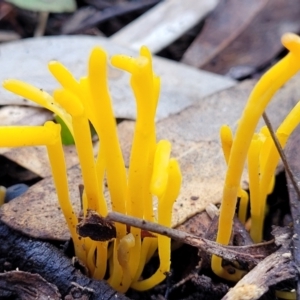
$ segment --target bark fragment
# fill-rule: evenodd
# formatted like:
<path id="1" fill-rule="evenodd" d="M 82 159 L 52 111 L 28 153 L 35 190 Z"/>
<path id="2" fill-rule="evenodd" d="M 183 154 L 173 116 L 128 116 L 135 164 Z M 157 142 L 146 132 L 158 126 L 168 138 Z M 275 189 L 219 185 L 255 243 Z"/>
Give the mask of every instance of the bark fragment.
<path id="1" fill-rule="evenodd" d="M 124 300 L 128 298 L 112 289 L 105 281 L 98 281 L 87 277 L 74 268 L 70 259 L 65 256 L 64 254 L 51 244 L 30 238 L 23 235 L 18 232 L 11 229 L 0 221 L 0 255 L 1 259 L 0 270 L 4 271 L 3 266 L 4 262 L 10 263 L 12 268 L 32 273 L 37 273 L 49 282 L 57 286 L 58 290 L 64 298 L 76 284 L 84 288 L 87 288 L 94 291 L 92 299 L 119 299 Z"/>
<path id="2" fill-rule="evenodd" d="M 290 251 L 282 247 L 277 251 L 267 257 L 262 261 L 251 271 L 242 278 L 221 300 L 236 300 L 240 299 L 247 300 L 252 300 L 259 299 L 262 295 L 268 291 L 270 286 L 274 286 L 278 283 L 288 279 L 293 279 L 296 274 L 293 263 L 291 259 L 291 255 Z M 241 294 L 243 296 L 241 299 Z"/>
<path id="3" fill-rule="evenodd" d="M 30 299 L 49 300 L 47 299 L 58 300 L 62 298 L 56 286 L 49 283 L 45 280 L 39 275 L 21 271 L 12 271 L 0 274 L 0 298 L 4 300 L 5 299 Z"/>

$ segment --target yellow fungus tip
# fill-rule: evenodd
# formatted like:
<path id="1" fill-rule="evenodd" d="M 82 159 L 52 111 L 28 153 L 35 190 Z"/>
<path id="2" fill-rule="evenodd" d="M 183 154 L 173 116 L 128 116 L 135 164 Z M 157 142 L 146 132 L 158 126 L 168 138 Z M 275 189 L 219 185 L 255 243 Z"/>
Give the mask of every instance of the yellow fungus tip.
<path id="1" fill-rule="evenodd" d="M 293 52 L 300 52 L 300 37 L 297 35 L 293 33 L 286 33 L 282 36 L 281 40 L 282 44 L 290 51 Z"/>
<path id="2" fill-rule="evenodd" d="M 144 46 L 143 45 L 140 49 L 140 55 L 145 57 L 150 60 L 152 59 L 152 56 L 150 51 L 148 47 Z"/>
<path id="3" fill-rule="evenodd" d="M 58 89 L 54 91 L 53 95 L 55 100 L 70 114 L 75 117 L 77 116 L 81 116 L 84 112 L 84 108 L 77 95 L 74 94 L 64 89 Z"/>

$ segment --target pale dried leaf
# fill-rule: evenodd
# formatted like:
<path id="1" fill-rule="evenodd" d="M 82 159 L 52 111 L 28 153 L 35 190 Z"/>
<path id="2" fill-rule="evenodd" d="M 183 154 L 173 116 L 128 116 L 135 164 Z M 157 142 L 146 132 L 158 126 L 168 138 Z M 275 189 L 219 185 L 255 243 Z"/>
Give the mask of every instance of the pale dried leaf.
<path id="1" fill-rule="evenodd" d="M 87 57 L 93 47 L 98 45 L 104 48 L 110 55 L 118 53 L 125 53 L 137 56 L 135 52 L 122 48 L 103 38 L 83 36 L 69 36 L 67 37 L 52 37 L 29 39 L 0 46 L 1 55 L 0 60 L 1 67 L 0 74 L 0 81 L 10 78 L 14 78 L 26 81 L 51 93 L 58 85 L 47 70 L 47 64 L 50 60 L 57 59 L 64 63 L 74 74 L 78 78 L 86 74 Z M 158 110 L 157 119 L 162 119 L 178 112 L 196 102 L 205 96 L 234 85 L 234 81 L 206 72 L 200 71 L 178 63 L 154 57 L 154 68 L 162 80 L 162 90 Z M 131 119 L 135 119 L 135 103 L 132 92 L 129 86 L 129 75 L 121 71 L 110 67 L 109 76 L 111 83 L 111 89 L 116 117 Z M 0 149 L 0 153 L 12 160 L 42 177 L 50 176 L 50 170 L 47 157 L 44 149 L 35 147 L 28 149 L 17 148 L 13 149 Z M 35 105 L 0 88 L 0 105 L 12 104 Z M 76 156 L 70 154 L 67 158 L 68 168 L 78 163 Z M 66 151 L 74 153 L 74 149 L 65 147 Z M 10 58 L 13 52 L 14 59 Z M 14 124 L 11 120 L 10 125 Z"/>
<path id="2" fill-rule="evenodd" d="M 19 125 L 33 126 L 34 125 L 42 125 L 48 120 L 52 119 L 53 114 L 50 112 L 44 109 L 36 107 L 14 106 L 5 106 L 0 109 L 0 126 Z"/>
<path id="3" fill-rule="evenodd" d="M 215 0 L 198 1 L 190 0 L 180 1 L 182 0 L 170 0 L 166 1 L 163 1 L 151 9 L 146 13 L 123 28 L 111 37 L 111 40 L 131 49 L 138 50 L 143 45 L 147 45 L 151 51 L 155 53 L 161 50 L 183 35 L 188 30 L 193 27 L 198 23 L 211 11 L 215 8 L 219 1 Z"/>
<path id="4" fill-rule="evenodd" d="M 0 59 L 1 70 L 0 71 L 0 82 L 8 78 L 13 78 L 25 81 L 51 93 L 58 87 L 58 84 L 51 75 L 47 68 L 47 63 L 52 60 L 58 60 L 67 66 L 77 79 L 78 78 L 86 75 L 86 71 L 88 56 L 94 46 L 99 46 L 105 49 L 109 55 L 124 53 L 125 54 L 136 56 L 137 53 L 128 49 L 118 46 L 106 39 L 101 37 L 81 36 L 57 36 L 53 37 L 46 37 L 22 40 L 2 45 L 0 47 L 1 54 Z M 154 57 L 154 70 L 161 78 L 162 84 L 161 93 L 157 116 L 158 120 L 179 112 L 183 109 L 196 102 L 203 97 L 224 89 L 234 85 L 235 82 L 227 78 L 207 72 L 199 70 L 193 68 L 179 63 L 156 57 Z M 109 68 L 110 88 L 113 100 L 115 114 L 117 118 L 135 119 L 135 103 L 132 91 L 129 86 L 129 75 L 117 69 Z M 27 105 L 33 105 L 33 103 L 25 100 L 0 88 L 0 105 L 16 104 Z"/>

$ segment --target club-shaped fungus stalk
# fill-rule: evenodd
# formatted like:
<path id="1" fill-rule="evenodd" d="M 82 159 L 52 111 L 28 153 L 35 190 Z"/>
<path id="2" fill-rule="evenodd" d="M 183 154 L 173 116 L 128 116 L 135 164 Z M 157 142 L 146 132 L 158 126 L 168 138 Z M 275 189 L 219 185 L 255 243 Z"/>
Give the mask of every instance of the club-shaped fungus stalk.
<path id="1" fill-rule="evenodd" d="M 62 119 L 63 119 L 65 123 L 73 135 L 73 131 L 71 123 L 71 118 L 58 103 L 56 103 L 53 97 L 46 92 L 27 83 L 17 80 L 11 79 L 3 81 L 3 87 L 8 90 L 26 99 L 29 99 L 34 102 L 53 112 L 57 115 Z"/>
<path id="2" fill-rule="evenodd" d="M 107 56 L 103 50 L 97 47 L 92 50 L 89 61 L 87 76 L 76 80 L 66 67 L 55 61 L 49 63 L 49 70 L 62 86 L 54 91 L 53 97 L 45 92 L 26 83 L 16 80 L 7 80 L 2 84 L 8 90 L 33 101 L 52 111 L 61 118 L 70 130 L 74 138 L 82 172 L 84 187 L 82 198 L 84 217 L 90 209 L 105 217 L 108 211 L 103 188 L 105 179 L 107 180 L 112 210 L 159 223 L 167 226 L 171 226 L 172 206 L 179 193 L 181 182 L 180 167 L 175 159 L 170 158 L 171 144 L 164 140 L 156 143 L 155 116 L 160 90 L 160 80 L 152 70 L 152 56 L 146 47 L 141 48 L 140 55 L 136 58 L 118 54 L 111 59 L 113 65 L 130 73 L 131 77 L 130 83 L 136 100 L 137 114 L 128 175 L 126 171 L 117 133 L 116 121 L 114 117 L 107 79 Z M 124 224 L 116 224 L 116 237 L 110 241 L 94 241 L 89 238 L 79 237 L 75 229 L 78 221 L 73 211 L 69 198 L 65 164 L 59 132 L 60 126 L 49 122 L 41 127 L 31 127 L 28 132 L 22 127 L 8 128 L 0 128 L 1 141 L 0 145 L 14 147 L 36 145 L 46 145 L 59 201 L 70 230 L 75 246 L 75 253 L 88 268 L 91 275 L 97 279 L 105 278 L 112 287 L 121 292 L 125 292 L 130 287 L 140 290 L 150 289 L 164 279 L 170 268 L 170 238 L 158 235 L 142 238 L 140 229 L 134 228 L 127 229 Z M 160 265 L 157 271 L 147 279 L 139 280 L 145 265 L 158 248 Z M 96 157 L 94 159 L 89 122 L 93 125 L 100 141 L 100 146 Z M 158 199 L 157 217 L 153 209 L 154 196 Z M 19 134 L 9 135 L 8 130 L 16 130 Z"/>
<path id="3" fill-rule="evenodd" d="M 258 208 L 259 215 L 256 222 L 254 222 L 254 228 L 252 225 L 250 232 L 251 236 L 255 242 L 260 242 L 262 239 L 263 228 L 263 224 L 266 202 L 266 196 L 270 193 L 270 189 L 274 184 L 274 174 L 280 157 L 278 152 L 276 148 L 270 135 L 268 135 L 265 142 L 266 146 L 271 145 L 269 148 L 268 156 L 264 159 L 264 163 L 261 172 L 261 179 L 260 179 L 258 200 L 259 210 Z M 276 135 L 280 144 L 282 148 L 284 148 L 289 137 L 295 129 L 300 123 L 300 101 L 295 106 L 280 125 L 276 131 Z M 300 53 L 299 56 L 300 59 Z"/>
<path id="4" fill-rule="evenodd" d="M 175 159 L 170 159 L 169 161 L 167 170 L 164 170 L 166 174 L 162 177 L 168 176 L 168 179 L 166 183 L 166 187 L 161 196 L 158 196 L 158 223 L 162 225 L 170 227 L 171 225 L 171 213 L 174 200 L 178 196 L 181 183 L 181 176 L 180 169 L 178 163 Z M 136 282 L 132 286 L 133 288 L 141 291 L 149 289 L 149 287 L 155 286 L 164 279 L 167 273 L 170 269 L 170 248 L 171 246 L 169 237 L 158 235 L 158 252 L 160 261 L 160 265 L 158 270 L 149 278 L 145 280 Z"/>
<path id="5" fill-rule="evenodd" d="M 249 184 L 249 188 L 251 195 L 251 229 L 254 228 L 260 215 L 259 196 L 260 188 L 259 190 L 260 182 L 260 162 L 259 158 L 262 145 L 262 141 L 257 134 L 254 134 L 248 152 L 247 160 L 248 166 Z"/>
<path id="6" fill-rule="evenodd" d="M 74 242 L 75 250 L 79 259 L 83 259 L 84 257 L 82 249 L 82 244 L 79 238 L 76 234 L 76 226 L 78 222 L 70 201 L 66 171 L 65 163 L 62 145 L 60 139 L 60 125 L 54 123 L 49 121 L 43 126 L 12 126 L 0 127 L 0 147 L 18 147 L 39 146 L 44 145 L 47 147 L 48 155 L 50 161 L 52 173 L 55 182 L 59 203 L 71 234 L 73 236 L 75 236 Z"/>
<path id="7" fill-rule="evenodd" d="M 247 155 L 253 136 L 256 127 L 261 116 L 272 97 L 279 88 L 294 75 L 300 70 L 300 39 L 296 34 L 288 33 L 282 37 L 282 43 L 290 52 L 267 72 L 262 77 L 256 85 L 249 98 L 238 125 L 236 133 L 231 148 L 223 192 L 223 198 L 221 203 L 217 242 L 226 245 L 229 243 L 232 232 L 232 227 L 238 193 L 242 174 Z M 271 168 L 278 163 L 273 160 L 272 155 L 269 154 L 268 161 L 262 169 L 262 175 L 260 187 L 260 197 L 267 194 L 275 169 Z M 239 280 L 239 276 L 243 272 L 237 272 L 234 274 L 230 274 L 222 266 L 222 258 L 213 255 L 212 260 L 212 270 L 219 276 L 234 281 Z M 262 210 L 264 205 L 260 199 L 261 206 L 260 211 L 260 215 L 262 215 Z"/>
<path id="8" fill-rule="evenodd" d="M 233 135 L 231 130 L 229 126 L 227 125 L 222 125 L 220 129 L 220 136 L 223 153 L 226 163 L 228 164 L 231 149 L 233 140 Z M 242 224 L 245 224 L 246 220 L 247 210 L 249 199 L 248 193 L 240 187 L 239 187 L 237 196 L 240 198 L 240 202 L 239 206 L 238 217 Z"/>
<path id="9" fill-rule="evenodd" d="M 155 75 L 152 70 L 152 64 L 146 49 L 142 48 L 140 57 L 134 58 L 123 55 L 117 55 L 112 58 L 112 65 L 131 73 L 130 83 L 135 95 L 137 112 L 136 123 L 130 159 L 128 177 L 128 188 L 126 198 L 126 206 L 128 214 L 136 217 L 143 218 L 145 209 L 145 206 L 149 207 L 147 201 L 151 200 L 151 213 L 152 211 L 152 197 L 146 197 L 150 192 L 149 188 L 150 184 L 149 182 L 150 178 L 148 174 L 149 170 L 153 168 L 153 149 L 155 149 L 155 117 L 160 85 L 160 81 Z M 130 259 L 129 263 L 132 271 L 132 276 L 134 277 L 139 267 L 141 250 L 141 230 L 133 227 L 131 231 L 135 238 L 135 244 L 132 250 L 133 254 Z M 139 278 L 134 278 L 136 280 Z"/>

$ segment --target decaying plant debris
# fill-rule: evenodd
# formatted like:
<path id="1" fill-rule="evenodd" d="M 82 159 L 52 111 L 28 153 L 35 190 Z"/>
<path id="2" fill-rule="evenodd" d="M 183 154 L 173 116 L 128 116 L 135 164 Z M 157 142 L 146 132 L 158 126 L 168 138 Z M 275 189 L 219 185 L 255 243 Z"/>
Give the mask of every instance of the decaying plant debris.
<path id="1" fill-rule="evenodd" d="M 292 228 L 286 227 L 276 227 L 272 232 L 274 239 L 269 242 L 244 246 L 223 246 L 209 240 L 176 230 L 164 227 L 157 224 L 112 212 L 108 214 L 108 219 L 153 232 L 166 235 L 173 239 L 193 246 L 199 248 L 200 252 L 204 253 L 215 254 L 229 261 L 238 263 L 244 266 L 248 264 L 256 265 L 241 281 L 222 298 L 227 300 L 232 299 L 242 299 L 237 295 L 246 294 L 245 299 L 253 300 L 261 297 L 272 286 L 289 279 L 295 279 L 296 275 L 296 270 L 292 258 L 290 247 L 292 235 Z"/>
<path id="2" fill-rule="evenodd" d="M 72 261 L 64 255 L 63 251 L 59 251 L 56 247 L 48 243 L 27 237 L 11 229 L 2 222 L 0 224 L 0 238 L 2 242 L 0 245 L 0 251 L 1 263 L 0 268 L 2 272 L 7 270 L 8 264 L 10 270 L 18 269 L 27 272 L 40 275 L 47 281 L 57 287 L 62 297 L 66 297 L 76 289 L 78 294 L 86 295 L 87 291 L 93 296 L 93 299 L 128 299 L 127 297 L 114 291 L 106 282 L 94 280 L 84 275 L 72 265 Z M 0 286 L 0 299 L 10 299 L 5 297 L 6 289 Z M 78 299 L 91 299 L 89 298 L 82 298 L 78 297 Z"/>
<path id="3" fill-rule="evenodd" d="M 1 298 L 3 299 L 7 298 L 14 299 L 38 299 L 45 300 L 50 298 L 53 300 L 57 300 L 61 299 L 61 295 L 58 291 L 57 287 L 49 283 L 45 280 L 39 275 L 21 271 L 8 271 L 10 272 L 0 273 L 0 284 Z"/>
<path id="4" fill-rule="evenodd" d="M 253 266 L 256 265 L 267 256 L 276 250 L 277 246 L 274 240 L 269 242 L 244 246 L 224 246 L 208 239 L 202 238 L 180 231 L 162 226 L 158 224 L 150 222 L 140 219 L 127 216 L 114 212 L 110 212 L 107 217 L 108 219 L 146 230 L 168 236 L 173 239 L 197 248 L 206 253 L 217 255 L 228 261 L 234 262 L 236 261 L 244 265 L 249 264 Z"/>
<path id="5" fill-rule="evenodd" d="M 236 293 L 247 290 L 249 295 L 248 299 L 257 299 L 267 291 L 270 287 L 288 279 L 295 279 L 296 272 L 289 247 L 291 242 L 292 229 L 288 227 L 282 228 L 278 227 L 273 232 L 274 240 L 256 245 L 238 246 L 222 246 L 212 241 L 173 229 L 166 228 L 162 226 L 114 213 L 110 213 L 108 217 L 113 220 L 142 228 L 143 230 L 165 234 L 176 240 L 187 243 L 200 249 L 207 254 L 217 254 L 229 261 L 238 261 L 240 265 L 247 266 L 251 265 L 252 270 L 222 299 L 240 299 L 235 297 Z M 120 299 L 127 299 L 124 295 L 115 293 L 104 281 L 96 281 L 87 277 L 74 268 L 71 261 L 60 250 L 46 242 L 39 241 L 25 236 L 11 229 L 4 224 L 0 222 L 0 237 L 5 243 L 0 243 L 1 271 L 10 270 L 17 268 L 23 271 L 39 274 L 52 285 L 56 286 L 63 297 L 72 297 L 72 293 L 85 295 L 86 299 L 111 299 L 116 296 Z M 207 276 L 195 274 L 189 278 L 193 284 L 197 284 L 210 289 L 210 293 L 214 290 L 216 296 L 221 290 L 225 294 L 227 290 L 226 285 L 214 284 Z M 0 277 L 0 299 L 5 299 L 6 293 Z"/>

